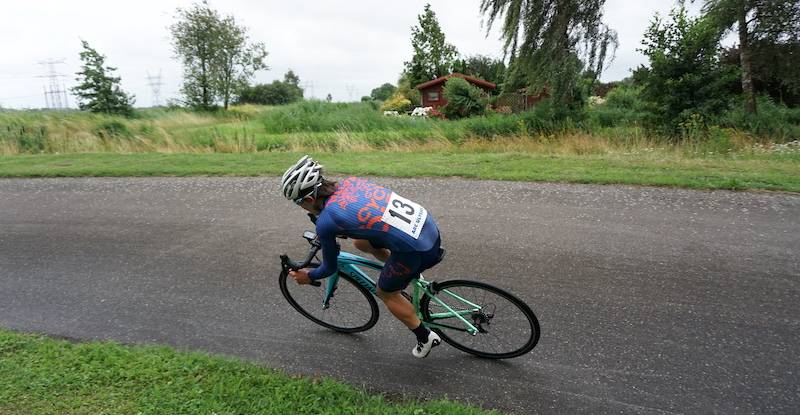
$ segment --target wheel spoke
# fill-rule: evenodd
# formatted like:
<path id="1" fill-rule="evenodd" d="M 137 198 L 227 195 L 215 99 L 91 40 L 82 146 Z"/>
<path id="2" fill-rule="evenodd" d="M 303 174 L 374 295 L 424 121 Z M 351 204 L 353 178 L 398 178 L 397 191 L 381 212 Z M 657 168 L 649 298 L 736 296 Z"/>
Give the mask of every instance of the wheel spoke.
<path id="1" fill-rule="evenodd" d="M 363 331 L 373 326 L 377 320 L 378 312 L 377 305 L 371 293 L 348 278 L 340 277 L 337 287 L 329 301 L 327 309 L 323 308 L 323 299 L 325 291 L 325 282 L 320 288 L 309 285 L 298 285 L 290 281 L 286 281 L 286 277 L 282 275 L 281 287 L 282 291 L 292 305 L 302 314 L 318 324 L 339 331 L 350 332 Z"/>
<path id="2" fill-rule="evenodd" d="M 471 281 L 450 281 L 441 284 L 442 290 L 446 289 L 450 292 L 471 302 L 478 304 L 481 308 L 480 313 L 472 313 L 465 316 L 468 321 L 485 331 L 474 336 L 463 331 L 443 328 L 438 329 L 445 341 L 462 350 L 482 357 L 497 358 L 514 357 L 528 352 L 535 346 L 539 336 L 539 327 L 534 315 L 527 306 L 511 294 L 490 285 Z M 423 316 L 429 316 L 436 313 L 448 313 L 445 308 L 428 298 L 423 305 Z M 465 324 L 454 315 L 437 321 L 454 327 L 461 327 Z M 462 302 L 449 296 L 446 300 L 442 296 L 438 297 L 455 310 L 464 309 Z"/>

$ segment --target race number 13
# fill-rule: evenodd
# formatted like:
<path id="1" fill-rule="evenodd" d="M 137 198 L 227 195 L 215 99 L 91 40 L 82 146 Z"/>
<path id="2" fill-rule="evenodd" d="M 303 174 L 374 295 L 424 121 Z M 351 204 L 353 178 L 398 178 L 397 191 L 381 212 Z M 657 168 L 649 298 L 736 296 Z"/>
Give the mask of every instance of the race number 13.
<path id="1" fill-rule="evenodd" d="M 417 240 L 427 217 L 427 212 L 425 208 L 410 200 L 402 197 L 393 192 L 390 197 L 382 218 L 382 221 L 397 229 L 398 229 Z"/>

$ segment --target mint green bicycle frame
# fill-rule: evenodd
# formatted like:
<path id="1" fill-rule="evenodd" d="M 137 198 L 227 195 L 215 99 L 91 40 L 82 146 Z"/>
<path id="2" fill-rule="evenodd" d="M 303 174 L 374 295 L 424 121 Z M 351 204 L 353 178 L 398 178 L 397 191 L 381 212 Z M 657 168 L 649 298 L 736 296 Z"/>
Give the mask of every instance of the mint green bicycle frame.
<path id="1" fill-rule="evenodd" d="M 416 315 L 428 328 L 453 329 L 467 332 L 473 335 L 478 335 L 478 329 L 464 317 L 481 311 L 481 307 L 466 299 L 445 289 L 435 294 L 433 288 L 433 282 L 426 281 L 421 274 L 418 279 L 412 281 L 413 288 L 412 301 Z M 339 271 L 353 278 L 353 280 L 376 295 L 377 285 L 375 281 L 360 268 L 368 268 L 379 271 L 383 269 L 384 264 L 345 252 L 341 252 L 338 256 L 338 271 L 326 279 L 327 283 L 323 301 L 323 307 L 327 308 L 339 279 Z M 420 300 L 425 293 L 434 301 L 448 311 L 431 314 L 429 320 L 425 320 L 420 310 Z M 440 324 L 435 321 L 451 318 L 455 317 L 464 324 L 463 328 Z M 458 303 L 454 309 L 437 296 L 443 293 L 447 295 Z"/>

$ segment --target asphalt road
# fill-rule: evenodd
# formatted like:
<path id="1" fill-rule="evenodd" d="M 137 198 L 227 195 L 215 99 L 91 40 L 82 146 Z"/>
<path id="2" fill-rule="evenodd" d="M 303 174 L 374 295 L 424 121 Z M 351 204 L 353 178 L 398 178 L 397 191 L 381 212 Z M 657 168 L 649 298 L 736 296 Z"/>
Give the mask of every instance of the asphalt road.
<path id="1" fill-rule="evenodd" d="M 414 337 L 381 306 L 382 319 L 373 330 L 357 335 L 340 335 L 315 326 L 288 306 L 277 287 L 280 252 L 301 256 L 308 246 L 299 234 L 311 226 L 299 208 L 277 196 L 277 178 L 0 179 L 0 327 L 79 339 L 113 339 L 127 343 L 159 343 L 237 356 L 298 374 L 327 376 L 393 396 L 454 399 L 514 413 L 797 413 L 800 395 L 800 196 L 772 193 L 742 193 L 630 187 L 519 183 L 446 179 L 378 179 L 397 192 L 426 206 L 439 222 L 449 256 L 428 279 L 475 278 L 512 290 L 531 305 L 541 321 L 541 343 L 529 355 L 506 361 L 481 361 L 444 344 L 422 361 L 410 356 Z"/>

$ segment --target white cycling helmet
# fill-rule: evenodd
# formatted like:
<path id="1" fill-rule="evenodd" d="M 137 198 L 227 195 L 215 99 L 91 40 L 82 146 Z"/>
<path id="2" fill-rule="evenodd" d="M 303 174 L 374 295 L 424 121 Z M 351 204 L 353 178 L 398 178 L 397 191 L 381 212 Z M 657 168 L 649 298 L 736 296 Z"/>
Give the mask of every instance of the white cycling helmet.
<path id="1" fill-rule="evenodd" d="M 303 197 L 311 193 L 315 187 L 322 183 L 323 178 L 321 173 L 323 166 L 316 162 L 307 155 L 306 155 L 284 173 L 282 179 L 282 190 L 283 194 L 287 199 L 295 201 L 299 199 L 302 195 Z"/>

